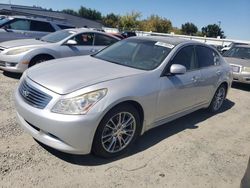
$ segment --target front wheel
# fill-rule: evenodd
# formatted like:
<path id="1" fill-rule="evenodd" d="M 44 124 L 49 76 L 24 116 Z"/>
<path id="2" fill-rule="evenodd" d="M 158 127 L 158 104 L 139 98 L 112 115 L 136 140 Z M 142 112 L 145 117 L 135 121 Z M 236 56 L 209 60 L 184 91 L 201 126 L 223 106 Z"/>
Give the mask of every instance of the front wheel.
<path id="1" fill-rule="evenodd" d="M 216 91 L 216 92 L 208 109 L 209 109 L 209 111 L 214 113 L 219 111 L 221 108 L 225 100 L 226 96 L 226 89 L 225 85 L 221 85 Z"/>
<path id="2" fill-rule="evenodd" d="M 93 143 L 92 149 L 93 153 L 99 156 L 107 158 L 117 156 L 122 154 L 126 152 L 130 145 L 132 145 L 140 133 L 141 128 L 139 115 L 136 109 L 131 105 L 128 104 L 116 107 L 106 114 L 102 121 L 97 129 Z"/>

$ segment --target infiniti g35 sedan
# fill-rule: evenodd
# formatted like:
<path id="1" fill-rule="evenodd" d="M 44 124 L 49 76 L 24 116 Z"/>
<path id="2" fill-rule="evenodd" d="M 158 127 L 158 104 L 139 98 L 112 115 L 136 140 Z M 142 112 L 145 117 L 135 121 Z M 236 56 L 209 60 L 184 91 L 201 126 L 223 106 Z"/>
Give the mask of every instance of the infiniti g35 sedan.
<path id="1" fill-rule="evenodd" d="M 219 111 L 222 106 L 232 82 L 232 74 L 230 66 L 226 63 L 219 53 L 207 45 L 175 38 L 163 37 L 133 37 L 118 42 L 91 56 L 73 57 L 43 63 L 33 67 L 25 72 L 15 93 L 15 101 L 17 116 L 21 126 L 37 140 L 53 148 L 67 153 L 86 154 L 92 152 L 101 157 L 113 157 L 124 153 L 134 142 L 138 136 L 148 130 L 202 108 L 207 108 L 213 112 Z"/>
<path id="2" fill-rule="evenodd" d="M 58 31 L 47 35 L 39 39 L 28 39 L 14 40 L 6 42 L 0 43 L 0 69 L 11 72 L 17 72 L 21 73 L 28 68 L 36 64 L 49 60 L 59 58 L 74 56 L 87 55 L 95 53 L 103 48 L 121 40 L 113 36 L 104 33 L 89 29 L 81 28 L 83 29 L 70 29 Z"/>

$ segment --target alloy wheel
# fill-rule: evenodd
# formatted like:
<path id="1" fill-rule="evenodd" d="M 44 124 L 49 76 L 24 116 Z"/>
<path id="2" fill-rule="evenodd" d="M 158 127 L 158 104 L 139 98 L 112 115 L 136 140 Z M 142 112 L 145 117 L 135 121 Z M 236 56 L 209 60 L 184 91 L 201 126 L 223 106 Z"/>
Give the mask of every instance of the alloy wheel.
<path id="1" fill-rule="evenodd" d="M 128 144 L 130 143 L 134 136 L 136 129 L 136 120 L 134 116 L 131 113 L 127 112 L 120 112 L 115 115 L 109 119 L 109 120 L 106 124 L 103 130 L 101 139 L 102 145 L 105 150 L 110 153 L 115 153 L 120 151 L 127 147 Z"/>
<path id="2" fill-rule="evenodd" d="M 213 106 L 214 110 L 215 111 L 219 110 L 223 103 L 225 98 L 226 92 L 225 88 L 224 87 L 220 87 L 217 91 L 215 95 L 215 98 Z"/>

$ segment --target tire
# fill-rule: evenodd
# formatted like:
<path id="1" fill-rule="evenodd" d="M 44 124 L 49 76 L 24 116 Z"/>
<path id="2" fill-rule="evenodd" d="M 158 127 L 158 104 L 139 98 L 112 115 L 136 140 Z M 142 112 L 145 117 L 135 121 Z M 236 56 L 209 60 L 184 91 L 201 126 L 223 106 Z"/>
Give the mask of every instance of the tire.
<path id="1" fill-rule="evenodd" d="M 226 97 L 227 89 L 225 85 L 223 84 L 221 85 L 220 85 L 218 89 L 216 91 L 208 109 L 210 112 L 215 113 L 219 111 L 223 105 L 224 102 Z"/>
<path id="2" fill-rule="evenodd" d="M 40 55 L 38 56 L 33 58 L 30 62 L 28 66 L 29 69 L 31 67 L 42 62 L 47 61 L 52 59 L 54 58 L 48 55 Z"/>
<path id="3" fill-rule="evenodd" d="M 135 107 L 129 104 L 125 104 L 113 108 L 106 114 L 100 123 L 96 131 L 92 147 L 92 151 L 95 155 L 106 158 L 116 157 L 125 153 L 131 145 L 135 142 L 136 138 L 140 135 L 141 127 L 140 119 L 139 114 Z"/>

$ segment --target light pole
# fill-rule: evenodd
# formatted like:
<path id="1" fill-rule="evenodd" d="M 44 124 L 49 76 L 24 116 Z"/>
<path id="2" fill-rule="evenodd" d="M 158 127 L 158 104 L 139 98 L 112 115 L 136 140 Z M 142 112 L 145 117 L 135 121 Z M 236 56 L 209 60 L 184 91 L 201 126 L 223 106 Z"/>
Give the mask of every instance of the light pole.
<path id="1" fill-rule="evenodd" d="M 221 26 L 221 21 L 218 21 L 218 24 L 219 28 L 217 34 L 217 38 L 218 36 L 220 37 L 222 36 L 219 36 L 219 33 Z"/>

